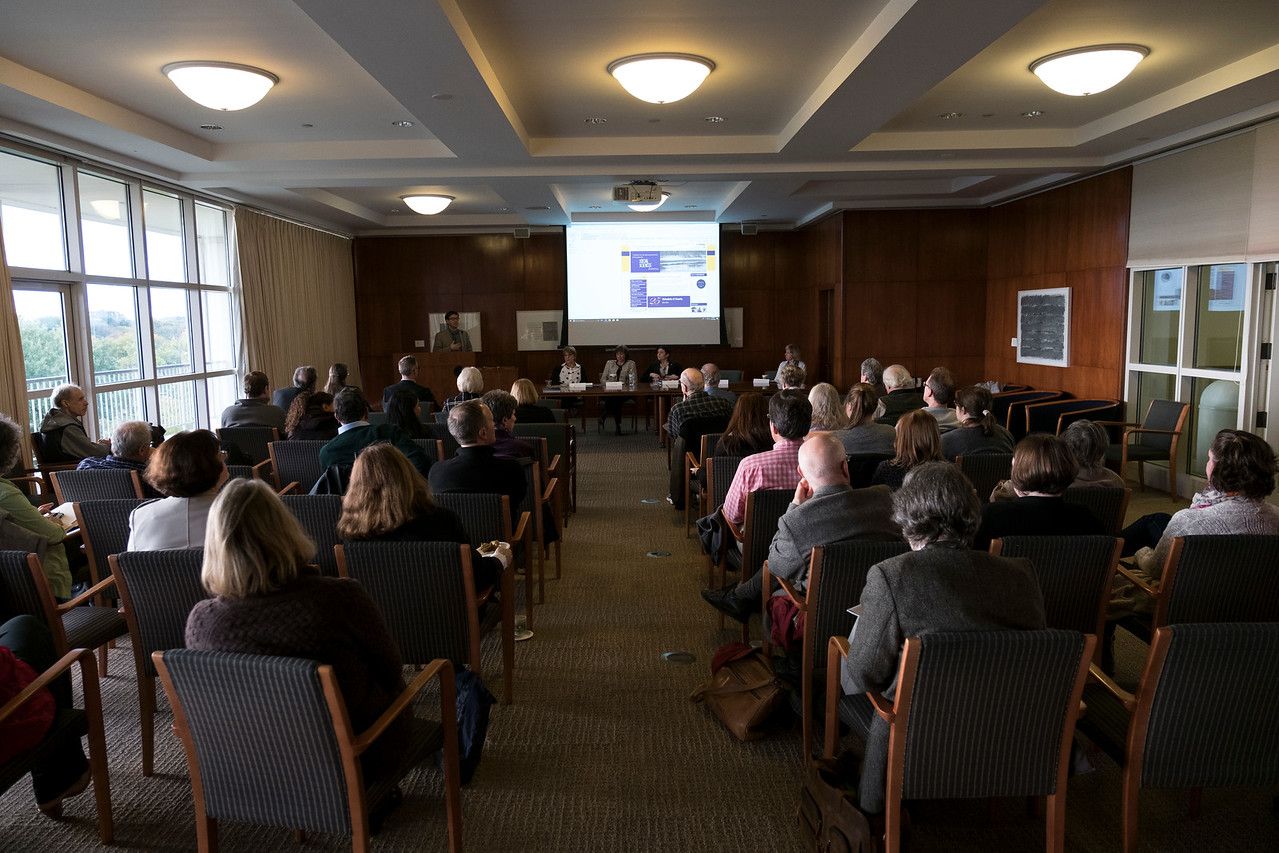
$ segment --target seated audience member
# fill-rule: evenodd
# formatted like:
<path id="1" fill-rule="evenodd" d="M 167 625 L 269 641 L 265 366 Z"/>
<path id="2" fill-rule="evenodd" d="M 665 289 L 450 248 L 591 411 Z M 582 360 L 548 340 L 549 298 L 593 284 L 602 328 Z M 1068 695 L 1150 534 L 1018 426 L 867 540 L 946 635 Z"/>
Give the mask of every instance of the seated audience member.
<path id="1" fill-rule="evenodd" d="M 117 470 L 121 469 L 136 471 L 142 480 L 144 497 L 153 498 L 163 497 L 143 477 L 153 449 L 151 445 L 151 428 L 148 423 L 140 421 L 126 421 L 118 426 L 111 437 L 110 453 L 104 457 L 87 457 L 77 466 L 77 470 Z"/>
<path id="2" fill-rule="evenodd" d="M 482 372 L 477 368 L 472 366 L 462 367 L 457 377 L 456 383 L 459 394 L 446 400 L 442 408 L 445 413 L 450 412 L 452 408 L 460 403 L 471 400 L 478 400 L 483 394 L 483 379 Z"/>
<path id="3" fill-rule="evenodd" d="M 980 503 L 967 480 L 952 463 L 927 463 L 914 469 L 894 497 L 894 516 L 912 550 L 874 565 L 868 573 L 841 678 L 842 689 L 850 695 L 873 691 L 893 700 L 902 649 L 905 639 L 940 632 L 1045 628 L 1045 607 L 1038 582 L 1029 560 L 998 557 L 970 547 L 981 516 Z M 858 790 L 861 810 L 873 814 L 883 811 L 890 727 L 872 711 Z"/>
<path id="4" fill-rule="evenodd" d="M 982 524 L 975 537 L 974 547 L 986 551 L 992 539 L 1015 535 L 1105 535 L 1105 528 L 1090 511 L 1081 505 L 1066 502 L 1061 495 L 1075 479 L 1078 467 L 1069 449 L 1061 439 L 1045 434 L 1032 434 L 1021 440 L 1014 451 L 1009 484 L 1017 498 L 1010 501 L 994 501 L 984 506 Z"/>
<path id="5" fill-rule="evenodd" d="M 955 381 L 952 373 L 944 367 L 938 367 L 931 372 L 922 389 L 923 398 L 925 405 L 924 410 L 937 419 L 940 431 L 944 433 L 958 426 L 957 412 L 950 407 L 955 397 Z"/>
<path id="6" fill-rule="evenodd" d="M 361 584 L 353 580 L 321 576 L 312 565 L 316 548 L 292 513 L 264 481 L 239 479 L 232 481 L 214 503 L 209 518 L 202 572 L 202 585 L 213 597 L 197 603 L 186 620 L 185 645 L 192 649 L 305 658 L 332 666 L 354 731 L 362 732 L 378 719 L 404 687 L 400 652 L 378 609 Z M 374 773 L 394 766 L 410 732 L 409 716 L 403 714 L 391 724 L 392 730 L 361 757 L 365 771 Z"/>
<path id="7" fill-rule="evenodd" d="M 739 526 L 744 522 L 746 499 L 750 492 L 760 489 L 795 489 L 799 481 L 798 454 L 811 422 L 811 406 L 803 392 L 796 390 L 784 390 L 772 395 L 768 405 L 770 435 L 774 443 L 772 449 L 748 457 L 741 462 L 725 499 L 723 507 L 724 517 L 733 524 Z"/>
<path id="8" fill-rule="evenodd" d="M 154 450 L 147 466 L 146 480 L 166 498 L 140 505 L 130 515 L 129 551 L 199 548 L 203 546 L 208 514 L 219 490 L 229 478 L 217 437 L 206 429 L 180 432 L 169 438 Z"/>
<path id="9" fill-rule="evenodd" d="M 515 413 L 517 422 L 530 423 L 556 423 L 553 411 L 549 408 L 538 404 L 539 395 L 535 385 L 532 381 L 526 378 L 520 378 L 513 384 L 510 392 L 517 402 Z"/>
<path id="10" fill-rule="evenodd" d="M 41 619 L 31 615 L 18 615 L 0 624 L 0 706 L 4 706 L 59 660 L 50 630 Z M 4 764 L 39 745 L 53 725 L 57 711 L 73 708 L 71 675 L 67 672 L 59 676 L 25 703 L 20 710 L 0 723 L 0 764 Z M 37 808 L 49 818 L 56 820 L 61 817 L 64 800 L 82 793 L 91 781 L 89 766 L 78 739 L 68 739 L 61 745 L 48 751 L 30 770 Z"/>
<path id="11" fill-rule="evenodd" d="M 942 460 L 941 439 L 936 420 L 920 408 L 905 414 L 896 424 L 895 454 L 892 459 L 883 461 L 878 465 L 872 478 L 872 485 L 886 484 L 895 491 L 901 487 L 908 472 L 919 465 L 929 462 Z"/>
<path id="12" fill-rule="evenodd" d="M 925 406 L 922 392 L 915 387 L 915 382 L 905 367 L 895 363 L 884 371 L 883 381 L 888 393 L 881 396 L 876 416 L 878 422 L 893 425 L 907 412 L 921 409 Z"/>
<path id="13" fill-rule="evenodd" d="M 806 373 L 806 365 L 801 356 L 800 348 L 794 344 L 787 344 L 784 349 L 784 359 L 778 364 L 776 375 L 780 378 L 782 371 L 789 365 L 793 366 Z"/>
<path id="14" fill-rule="evenodd" d="M 45 461 L 51 463 L 75 462 L 88 457 L 105 457 L 108 453 L 109 440 L 105 439 L 94 442 L 88 438 L 83 425 L 83 419 L 88 409 L 88 400 L 82 389 L 77 385 L 65 383 L 57 386 L 51 392 L 52 407 L 41 423 L 39 431 L 42 435 L 41 453 Z"/>
<path id="15" fill-rule="evenodd" d="M 769 550 L 768 565 L 771 576 L 789 581 L 802 594 L 806 589 L 811 552 L 814 546 L 850 540 L 901 541 L 901 530 L 892 519 L 893 492 L 885 486 L 855 489 L 850 486 L 848 468 L 842 445 L 832 436 L 818 434 L 804 442 L 799 451 L 798 460 L 801 477 L 790 505 L 781 517 Z M 748 621 L 751 614 L 760 612 L 763 568 L 751 578 L 718 590 L 703 590 L 702 595 L 711 605 L 741 622 Z M 773 595 L 786 595 L 779 585 Z"/>
<path id="16" fill-rule="evenodd" d="M 653 383 L 668 379 L 674 379 L 682 373 L 683 368 L 679 363 L 670 360 L 668 348 L 659 346 L 656 351 L 656 360 L 649 365 L 641 375 L 644 381 Z"/>
<path id="17" fill-rule="evenodd" d="M 460 316 L 457 311 L 448 311 L 445 316 L 446 328 L 441 330 L 434 335 L 432 350 L 434 352 L 448 351 L 457 352 L 463 351 L 467 352 L 474 351 L 468 331 L 459 328 Z"/>
<path id="18" fill-rule="evenodd" d="M 1218 432 L 1209 448 L 1206 487 L 1192 498 L 1190 506 L 1162 519 L 1144 517 L 1124 531 L 1125 540 L 1139 543 L 1138 532 L 1148 535 L 1163 525 L 1162 534 L 1145 540 L 1147 544 L 1135 552 L 1135 572 L 1152 583 L 1158 584 L 1174 539 L 1180 536 L 1242 534 L 1279 535 L 1279 509 L 1265 500 L 1275 491 L 1276 456 L 1264 439 L 1245 431 L 1226 429 Z M 1118 574 L 1108 616 L 1113 620 L 1132 613 L 1153 613 L 1153 602 L 1144 592 Z"/>
<path id="19" fill-rule="evenodd" d="M 781 390 L 803 390 L 806 385 L 806 372 L 804 368 L 794 364 L 786 364 L 778 373 L 776 379 L 778 385 Z"/>
<path id="20" fill-rule="evenodd" d="M 347 379 L 349 375 L 349 371 L 348 364 L 337 362 L 330 365 L 328 373 L 328 378 L 323 391 L 331 396 L 336 396 L 344 387 L 357 387 L 355 386 L 348 386 Z"/>
<path id="21" fill-rule="evenodd" d="M 312 365 L 296 367 L 293 377 L 293 386 L 288 388 L 277 388 L 272 395 L 272 403 L 286 412 L 290 409 L 293 401 L 301 391 L 314 391 L 317 383 L 317 371 Z"/>
<path id="22" fill-rule="evenodd" d="M 1126 480 L 1117 473 L 1105 467 L 1105 454 L 1110 441 L 1105 428 L 1087 419 L 1071 422 L 1062 433 L 1061 437 L 1071 451 L 1079 467 L 1078 473 L 1070 487 L 1100 487 L 1127 488 Z"/>
<path id="23" fill-rule="evenodd" d="M 470 400 L 458 404 L 449 412 L 448 427 L 450 433 L 460 446 L 452 458 L 440 462 L 432 466 L 427 478 L 434 494 L 457 493 L 499 494 L 508 496 L 514 529 L 526 488 L 524 472 L 519 462 L 511 459 L 498 458 L 495 451 L 496 427 L 491 411 L 480 400 Z"/>
<path id="24" fill-rule="evenodd" d="M 387 423 L 400 429 L 412 439 L 429 438 L 430 434 L 421 421 L 421 403 L 412 392 L 401 390 L 394 393 L 384 407 Z"/>
<path id="25" fill-rule="evenodd" d="M 704 418 L 723 418 L 725 425 L 733 413 L 733 405 L 723 398 L 710 396 L 705 389 L 705 383 L 702 373 L 695 368 L 688 368 L 681 373 L 680 380 L 682 399 L 671 407 L 666 428 L 672 442 L 672 460 L 683 460 L 688 449 L 680 431 L 690 420 Z M 685 476 L 683 465 L 671 464 L 667 500 L 678 509 L 684 509 Z"/>
<path id="26" fill-rule="evenodd" d="M 345 541 L 373 540 L 378 541 L 451 542 L 466 544 L 471 541 L 462 521 L 454 512 L 433 502 L 427 482 L 402 453 L 389 444 L 373 444 L 356 458 L 348 488 L 342 500 L 342 512 L 337 525 L 338 536 Z M 473 550 L 472 561 L 475 589 L 479 592 L 496 585 L 503 570 L 511 565 L 511 551 L 508 543 L 488 558 Z"/>
<path id="27" fill-rule="evenodd" d="M 747 392 L 740 396 L 728 424 L 712 452 L 711 457 L 743 457 L 770 450 L 773 446 L 773 440 L 769 430 L 768 399 L 761 392 Z M 702 489 L 706 487 L 706 468 L 704 464 L 697 472 L 697 482 Z M 718 507 L 710 507 L 713 512 Z"/>
<path id="28" fill-rule="evenodd" d="M 513 459 L 535 459 L 532 445 L 512 435 L 517 418 L 515 414 L 516 404 L 515 398 L 506 391 L 496 389 L 483 394 L 482 401 L 493 415 L 495 426 L 495 455 L 500 458 Z"/>
<path id="29" fill-rule="evenodd" d="M 396 392 L 402 390 L 412 392 L 419 401 L 432 403 L 436 402 L 430 388 L 418 384 L 416 380 L 420 369 L 416 358 L 412 356 L 405 356 L 398 362 L 398 369 L 402 379 L 398 382 L 384 388 L 382 397 L 383 409 L 388 404 L 392 395 Z"/>
<path id="30" fill-rule="evenodd" d="M 941 438 L 942 451 L 947 460 L 953 461 L 960 456 L 969 456 L 990 453 L 1012 453 L 1015 445 L 1014 439 L 1009 431 L 996 423 L 992 410 L 994 404 L 991 394 L 985 387 L 969 386 L 960 390 L 956 396 L 956 413 L 959 427 L 943 434 Z"/>
<path id="31" fill-rule="evenodd" d="M 334 397 L 323 391 L 317 392 L 303 391 L 295 397 L 285 421 L 284 432 L 288 440 L 316 440 L 329 441 L 336 437 L 339 425 L 334 415 Z"/>
<path id="32" fill-rule="evenodd" d="M 243 383 L 244 397 L 225 409 L 221 416 L 221 428 L 260 426 L 271 427 L 285 433 L 286 410 L 271 403 L 268 377 L 262 371 L 253 371 L 245 375 Z"/>
<path id="33" fill-rule="evenodd" d="M 844 429 L 847 424 L 844 407 L 837 390 L 831 384 L 822 382 L 815 385 L 809 390 L 808 398 L 812 408 L 812 420 L 810 432 L 830 431 Z"/>
<path id="34" fill-rule="evenodd" d="M 358 388 L 347 387 L 334 399 L 335 415 L 340 425 L 338 435 L 321 448 L 319 456 L 320 466 L 325 470 L 335 465 L 345 469 L 351 467 L 358 453 L 370 444 L 386 440 L 395 446 L 425 475 L 431 467 L 431 462 L 422 449 L 401 429 L 389 423 L 373 426 L 367 420 L 369 406 L 363 394 Z M 305 488 L 309 488 L 309 484 L 301 484 Z"/>
<path id="35" fill-rule="evenodd" d="M 619 345 L 615 350 L 615 358 L 606 363 L 600 379 L 601 384 L 608 382 L 621 382 L 624 387 L 632 386 L 639 380 L 635 362 L 629 358 L 628 348 L 624 345 Z M 611 418 L 615 421 L 615 434 L 621 436 L 621 406 L 634 398 L 606 397 L 603 400 L 603 409 L 598 422 L 600 431 L 604 428 L 606 419 Z"/>
<path id="36" fill-rule="evenodd" d="M 847 455 L 858 453 L 895 453 L 896 433 L 891 425 L 877 423 L 873 416 L 880 397 L 871 384 L 861 381 L 850 388 L 845 401 L 845 411 L 847 426 L 832 433 L 842 444 Z"/>
<path id="37" fill-rule="evenodd" d="M 877 393 L 877 397 L 881 397 L 887 393 L 883 380 L 884 369 L 878 360 L 872 357 L 863 360 L 860 370 L 860 382 L 871 385 Z"/>
<path id="38" fill-rule="evenodd" d="M 721 372 L 717 365 L 713 363 L 706 363 L 701 370 L 704 381 L 704 387 L 707 394 L 713 397 L 718 397 L 728 400 L 730 404 L 735 405 L 737 400 L 737 395 L 727 388 L 720 388 Z"/>
<path id="39" fill-rule="evenodd" d="M 0 510 L 7 514 L 6 518 L 22 531 L 7 530 L 8 525 L 0 525 L 0 550 L 16 550 L 34 552 L 38 546 L 38 538 L 43 537 L 48 543 L 42 566 L 53 595 L 60 602 L 72 598 L 72 577 L 63 541 L 67 532 L 60 523 L 46 514 L 54 508 L 54 503 L 47 503 L 37 508 L 20 489 L 1 474 L 14 470 L 22 453 L 22 429 L 6 415 L 0 414 Z"/>

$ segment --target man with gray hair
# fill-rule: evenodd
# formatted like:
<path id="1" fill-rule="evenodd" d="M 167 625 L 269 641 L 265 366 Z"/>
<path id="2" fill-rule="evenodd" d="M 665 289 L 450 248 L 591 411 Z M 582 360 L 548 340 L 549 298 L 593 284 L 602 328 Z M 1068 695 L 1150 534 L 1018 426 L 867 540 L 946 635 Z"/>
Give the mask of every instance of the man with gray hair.
<path id="1" fill-rule="evenodd" d="M 719 387 L 721 376 L 720 370 L 715 363 L 706 363 L 701 370 L 703 376 L 705 392 L 710 396 L 724 399 L 734 406 L 737 400 L 737 395 L 729 389 Z"/>
<path id="2" fill-rule="evenodd" d="M 152 451 L 151 440 L 151 428 L 148 423 L 140 421 L 126 421 L 118 426 L 111 437 L 109 454 L 103 457 L 87 457 L 79 463 L 76 470 L 132 470 L 137 472 L 142 481 L 144 496 L 150 498 L 164 497 L 157 491 L 142 477 Z"/>
<path id="3" fill-rule="evenodd" d="M 883 381 L 888 393 L 880 398 L 875 418 L 877 422 L 895 426 L 898 420 L 907 412 L 923 408 L 925 404 L 922 392 L 915 387 L 915 381 L 905 367 L 899 364 L 893 364 L 884 371 Z"/>
<path id="4" fill-rule="evenodd" d="M 293 387 L 275 389 L 272 397 L 272 403 L 287 413 L 294 399 L 303 391 L 314 391 L 317 380 L 317 372 L 314 366 L 307 365 L 297 367 L 293 375 Z"/>
<path id="5" fill-rule="evenodd" d="M 937 367 L 930 374 L 923 387 L 924 410 L 933 416 L 938 422 L 939 431 L 943 433 L 958 427 L 959 423 L 955 409 L 951 407 L 955 396 L 955 380 L 953 374 L 945 367 Z"/>
<path id="6" fill-rule="evenodd" d="M 432 464 L 427 481 L 435 494 L 456 493 L 494 493 L 507 495 L 513 521 L 519 517 L 518 513 L 526 488 L 524 472 L 519 462 L 513 459 L 498 458 L 495 452 L 496 426 L 492 413 L 484 403 L 477 399 L 460 402 L 453 406 L 448 415 L 448 429 L 460 446 L 452 458 Z"/>
<path id="7" fill-rule="evenodd" d="M 415 395 L 420 402 L 428 402 L 434 404 L 436 401 L 430 388 L 420 385 L 416 380 L 420 369 L 417 359 L 412 355 L 401 358 L 398 364 L 398 370 L 402 378 L 400 381 L 384 388 L 382 400 L 384 410 L 396 391 L 406 390 Z"/>
<path id="8" fill-rule="evenodd" d="M 51 393 L 52 408 L 44 418 L 39 429 L 41 436 L 41 455 L 45 461 L 51 463 L 74 462 L 90 457 L 107 457 L 109 440 L 103 439 L 96 442 L 89 439 L 83 425 L 83 418 L 87 412 L 89 403 L 85 394 L 79 386 L 71 383 L 63 383 L 55 387 Z"/>
<path id="9" fill-rule="evenodd" d="M 671 407 L 666 427 L 672 446 L 669 486 L 667 500 L 678 509 L 683 509 L 685 500 L 685 466 L 682 461 L 687 448 L 680 434 L 685 424 L 694 419 L 721 419 L 720 432 L 733 413 L 733 405 L 723 398 L 709 395 L 705 388 L 705 380 L 702 372 L 695 368 L 686 368 L 680 375 L 680 387 L 683 398 Z"/>
<path id="10" fill-rule="evenodd" d="M 884 396 L 887 392 L 883 382 L 883 376 L 884 370 L 882 365 L 877 359 L 870 357 L 862 362 L 860 370 L 860 381 L 873 386 L 880 397 Z"/>

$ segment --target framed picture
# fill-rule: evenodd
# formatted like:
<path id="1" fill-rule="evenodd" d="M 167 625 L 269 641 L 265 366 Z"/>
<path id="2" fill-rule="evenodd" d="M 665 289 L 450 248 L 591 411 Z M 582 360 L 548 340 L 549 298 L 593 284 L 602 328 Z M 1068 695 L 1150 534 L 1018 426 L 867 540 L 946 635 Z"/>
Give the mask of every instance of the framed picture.
<path id="1" fill-rule="evenodd" d="M 559 349 L 563 312 L 559 310 L 546 310 L 542 311 L 517 311 L 518 350 L 523 351 L 546 351 Z"/>
<path id="2" fill-rule="evenodd" d="M 1038 364 L 1062 367 L 1069 367 L 1070 323 L 1070 288 L 1018 291 L 1017 362 L 1022 363 Z"/>

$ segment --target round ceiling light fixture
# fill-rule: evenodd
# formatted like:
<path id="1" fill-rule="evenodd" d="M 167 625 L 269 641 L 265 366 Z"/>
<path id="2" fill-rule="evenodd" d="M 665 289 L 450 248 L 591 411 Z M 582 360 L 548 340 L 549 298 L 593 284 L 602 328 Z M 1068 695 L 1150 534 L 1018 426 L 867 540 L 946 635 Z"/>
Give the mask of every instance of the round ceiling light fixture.
<path id="1" fill-rule="evenodd" d="M 631 203 L 627 205 L 632 211 L 641 212 L 649 212 L 654 211 L 661 207 L 671 196 L 670 192 L 662 191 L 660 200 L 653 202 L 647 202 Z"/>
<path id="2" fill-rule="evenodd" d="M 446 209 L 455 198 L 451 196 L 434 194 L 414 194 L 399 197 L 407 206 L 416 213 L 424 215 L 435 215 Z"/>
<path id="3" fill-rule="evenodd" d="M 279 80 L 277 76 L 260 68 L 232 63 L 209 61 L 184 61 L 166 64 L 161 70 L 188 98 L 203 106 L 220 111 L 232 111 L 244 109 L 258 103 Z"/>
<path id="4" fill-rule="evenodd" d="M 1085 96 L 1105 91 L 1125 79 L 1150 52 L 1148 48 L 1134 44 L 1108 44 L 1073 49 L 1052 54 L 1036 60 L 1029 67 L 1048 87 L 1060 93 L 1073 96 Z"/>
<path id="5" fill-rule="evenodd" d="M 607 71 L 633 96 L 648 103 L 663 104 L 678 101 L 693 93 L 715 68 L 715 63 L 705 57 L 679 53 L 650 53 L 624 57 L 613 61 L 607 67 Z"/>

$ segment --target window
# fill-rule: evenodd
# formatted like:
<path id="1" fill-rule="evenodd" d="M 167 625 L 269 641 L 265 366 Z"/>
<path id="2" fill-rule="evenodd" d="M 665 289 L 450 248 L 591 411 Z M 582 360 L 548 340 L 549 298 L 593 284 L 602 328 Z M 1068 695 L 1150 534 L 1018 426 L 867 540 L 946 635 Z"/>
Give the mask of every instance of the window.
<path id="1" fill-rule="evenodd" d="M 62 161 L 50 153 L 0 151 L 0 214 L 22 336 L 30 418 L 35 430 L 50 407 L 49 390 L 63 381 L 79 382 L 92 402 L 85 426 L 91 437 L 105 437 L 124 420 L 142 420 L 163 424 L 169 432 L 205 426 L 239 395 L 235 372 L 240 330 L 234 309 L 229 258 L 230 222 L 225 209 L 182 192 L 151 186 L 136 178 Z"/>

